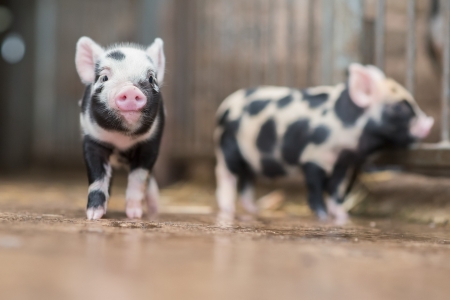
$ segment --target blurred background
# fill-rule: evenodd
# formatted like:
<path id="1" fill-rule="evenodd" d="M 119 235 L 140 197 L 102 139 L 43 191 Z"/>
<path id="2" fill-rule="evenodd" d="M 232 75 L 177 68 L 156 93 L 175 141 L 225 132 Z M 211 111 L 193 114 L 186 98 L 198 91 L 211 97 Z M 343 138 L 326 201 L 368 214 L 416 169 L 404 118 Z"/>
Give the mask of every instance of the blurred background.
<path id="1" fill-rule="evenodd" d="M 384 299 L 449 299 L 450 253 L 450 157 L 449 126 L 450 44 L 450 0 L 0 0 L 0 299 L 299 299 Z M 421 148 L 404 152 L 390 152 L 375 165 L 377 172 L 364 173 L 344 204 L 351 214 L 351 223 L 343 227 L 317 222 L 307 205 L 306 192 L 300 180 L 259 184 L 256 191 L 259 211 L 256 219 L 243 214 L 240 206 L 234 225 L 216 223 L 213 134 L 216 109 L 224 98 L 238 88 L 269 84 L 302 88 L 345 81 L 347 66 L 352 62 L 375 64 L 410 90 L 423 110 L 436 119 L 432 133 Z M 128 220 L 125 214 L 126 173 L 116 173 L 107 213 L 101 221 L 87 221 L 85 211 L 88 186 L 82 155 L 78 102 L 85 90 L 76 72 L 74 62 L 76 41 L 85 34 L 102 45 L 128 41 L 148 45 L 158 36 L 165 40 L 166 73 L 163 91 L 168 117 L 161 152 L 156 165 L 156 176 L 161 189 L 160 214 L 157 220 Z M 438 177 L 391 171 L 396 168 L 445 175 Z M 380 171 L 386 164 L 390 170 Z"/>
<path id="2" fill-rule="evenodd" d="M 124 40 L 148 45 L 157 36 L 164 38 L 167 63 L 167 78 L 163 88 L 168 114 L 168 123 L 157 168 L 160 182 L 166 184 L 190 174 L 203 166 L 210 171 L 213 161 L 212 135 L 217 107 L 226 96 L 239 88 L 264 84 L 283 85 L 300 88 L 322 84 L 334 84 L 345 80 L 345 70 L 351 61 L 375 64 L 412 91 L 423 110 L 436 119 L 436 126 L 426 142 L 436 143 L 443 139 L 440 128 L 442 111 L 442 54 L 444 26 L 435 24 L 435 19 L 442 16 L 442 6 L 445 1 L 429 0 L 188 0 L 0 0 L 0 160 L 2 172 L 21 172 L 29 170 L 83 170 L 78 103 L 84 89 L 75 70 L 74 60 L 76 40 L 83 35 L 89 36 L 103 46 Z"/>

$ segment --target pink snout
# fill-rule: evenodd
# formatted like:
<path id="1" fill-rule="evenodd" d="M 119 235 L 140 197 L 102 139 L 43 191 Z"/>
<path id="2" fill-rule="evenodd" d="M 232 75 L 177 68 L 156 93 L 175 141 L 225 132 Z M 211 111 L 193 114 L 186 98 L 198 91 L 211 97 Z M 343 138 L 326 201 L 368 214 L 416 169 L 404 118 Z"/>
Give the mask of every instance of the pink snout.
<path id="1" fill-rule="evenodd" d="M 147 100 L 146 96 L 135 86 L 128 86 L 121 89 L 115 98 L 115 102 L 120 111 L 138 111 L 142 109 L 145 105 Z"/>
<path id="2" fill-rule="evenodd" d="M 422 116 L 417 119 L 417 120 L 410 129 L 410 131 L 411 135 L 417 138 L 421 139 L 425 138 L 429 134 L 434 123 L 434 119 L 432 117 Z"/>

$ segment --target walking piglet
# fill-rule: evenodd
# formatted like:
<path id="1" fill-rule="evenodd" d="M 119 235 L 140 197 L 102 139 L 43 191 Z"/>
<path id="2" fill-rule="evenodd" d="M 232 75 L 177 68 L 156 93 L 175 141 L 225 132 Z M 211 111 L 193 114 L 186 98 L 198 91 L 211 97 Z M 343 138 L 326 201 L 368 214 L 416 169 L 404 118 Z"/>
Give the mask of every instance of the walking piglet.
<path id="1" fill-rule="evenodd" d="M 160 88 L 163 82 L 165 65 L 165 59 L 162 40 L 158 38 L 147 48 L 132 44 L 120 44 L 104 49 L 88 37 L 81 37 L 77 44 L 75 62 L 79 76 L 86 87 L 82 101 L 80 119 L 83 136 L 83 152 L 89 180 L 87 211 L 87 219 L 99 219 L 106 213 L 110 190 L 112 166 L 124 166 L 129 169 L 128 184 L 126 191 L 126 213 L 129 218 L 141 218 L 143 213 L 142 202 L 146 199 L 149 215 L 157 214 L 158 188 L 152 172 L 158 154 L 164 126 L 164 106 Z"/>

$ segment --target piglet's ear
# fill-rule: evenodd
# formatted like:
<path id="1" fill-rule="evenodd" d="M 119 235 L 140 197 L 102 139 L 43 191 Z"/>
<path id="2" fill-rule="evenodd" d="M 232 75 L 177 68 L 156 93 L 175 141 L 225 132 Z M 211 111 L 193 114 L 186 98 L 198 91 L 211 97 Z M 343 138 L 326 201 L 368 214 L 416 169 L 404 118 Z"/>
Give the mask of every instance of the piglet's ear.
<path id="1" fill-rule="evenodd" d="M 349 70 L 349 90 L 350 96 L 353 102 L 358 106 L 363 108 L 368 107 L 373 104 L 381 100 L 382 95 L 381 86 L 382 81 L 386 78 L 383 72 L 377 68 L 373 66 L 363 66 L 363 65 L 354 63 L 350 65 Z"/>
<path id="2" fill-rule="evenodd" d="M 94 82 L 95 78 L 95 64 L 99 57 L 104 52 L 103 48 L 98 45 L 91 39 L 87 37 L 81 37 L 78 41 L 76 47 L 76 51 L 75 62 L 77 71 L 83 83 L 88 84 Z"/>
<path id="3" fill-rule="evenodd" d="M 160 38 L 156 38 L 154 42 L 146 49 L 147 54 L 149 55 L 153 62 L 156 69 L 157 79 L 158 84 L 160 85 L 163 83 L 165 68 L 165 57 L 163 47 L 163 40 Z"/>

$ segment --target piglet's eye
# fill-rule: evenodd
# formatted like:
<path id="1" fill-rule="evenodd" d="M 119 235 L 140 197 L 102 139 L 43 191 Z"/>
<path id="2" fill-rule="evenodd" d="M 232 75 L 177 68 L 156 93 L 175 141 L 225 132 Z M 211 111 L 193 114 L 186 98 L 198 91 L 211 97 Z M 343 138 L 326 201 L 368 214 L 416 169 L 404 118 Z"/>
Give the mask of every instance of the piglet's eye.
<path id="1" fill-rule="evenodd" d="M 102 76 L 100 80 L 102 83 L 108 81 L 108 76 L 104 75 L 105 76 Z"/>

